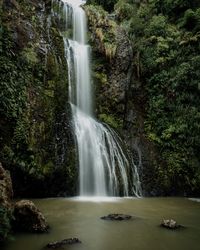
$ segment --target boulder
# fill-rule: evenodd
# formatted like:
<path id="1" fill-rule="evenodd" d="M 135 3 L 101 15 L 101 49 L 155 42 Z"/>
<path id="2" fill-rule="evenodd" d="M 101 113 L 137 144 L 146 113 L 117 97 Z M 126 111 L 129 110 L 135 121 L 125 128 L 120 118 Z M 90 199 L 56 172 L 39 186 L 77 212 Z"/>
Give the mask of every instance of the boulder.
<path id="1" fill-rule="evenodd" d="M 14 222 L 14 227 L 17 231 L 34 232 L 39 233 L 48 232 L 49 227 L 44 216 L 41 212 L 35 205 L 32 201 L 26 200 L 17 201 L 14 207 L 14 212 L 13 214 L 15 219 Z"/>
<path id="2" fill-rule="evenodd" d="M 51 243 L 49 243 L 45 246 L 48 248 L 52 248 L 53 249 L 61 247 L 64 245 L 70 245 L 80 243 L 82 242 L 77 238 L 68 238 L 70 239 L 65 239 L 60 241 L 56 241 Z"/>
<path id="3" fill-rule="evenodd" d="M 109 214 L 109 215 L 101 217 L 101 219 L 106 220 L 116 221 L 129 220 L 133 217 L 132 216 L 123 214 Z"/>
<path id="4" fill-rule="evenodd" d="M 182 225 L 177 224 L 177 222 L 175 220 L 171 219 L 163 219 L 160 225 L 162 227 L 173 230 L 183 227 Z"/>

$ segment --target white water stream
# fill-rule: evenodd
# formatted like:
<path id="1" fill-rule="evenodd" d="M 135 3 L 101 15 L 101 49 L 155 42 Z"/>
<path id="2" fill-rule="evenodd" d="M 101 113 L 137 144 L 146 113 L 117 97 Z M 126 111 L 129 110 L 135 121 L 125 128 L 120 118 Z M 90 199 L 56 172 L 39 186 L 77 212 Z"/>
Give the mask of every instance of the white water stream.
<path id="1" fill-rule="evenodd" d="M 117 196 L 121 195 L 126 196 L 132 195 L 141 196 L 141 189 L 137 169 L 132 160 L 127 155 L 122 147 L 123 143 L 114 130 L 94 119 L 93 114 L 92 86 L 90 68 L 90 48 L 87 42 L 87 26 L 85 13 L 81 6 L 86 1 L 76 0 L 63 0 L 61 1 L 53 0 L 53 16 L 57 18 L 62 28 L 61 33 L 63 37 L 68 68 L 69 76 L 69 99 L 71 104 L 76 138 L 77 142 L 78 157 L 79 161 L 80 196 L 95 196 L 93 197 Z"/>

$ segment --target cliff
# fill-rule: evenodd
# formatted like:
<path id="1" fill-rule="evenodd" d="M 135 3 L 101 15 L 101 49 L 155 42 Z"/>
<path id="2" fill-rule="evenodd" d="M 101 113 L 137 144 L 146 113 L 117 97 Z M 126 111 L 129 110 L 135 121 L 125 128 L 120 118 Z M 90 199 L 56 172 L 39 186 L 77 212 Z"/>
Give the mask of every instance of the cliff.
<path id="1" fill-rule="evenodd" d="M 200 177 L 199 166 L 200 160 L 197 152 L 200 144 L 198 137 L 200 133 L 199 126 L 199 88 L 198 82 L 200 78 L 198 69 L 199 59 L 197 52 L 199 52 L 199 3 L 169 3 L 165 1 L 133 1 L 124 0 L 113 1 L 109 7 L 106 2 L 93 0 L 85 7 L 89 22 L 90 40 L 93 50 L 93 67 L 94 83 L 97 94 L 97 114 L 102 121 L 106 122 L 117 130 L 125 140 L 139 168 L 144 195 L 198 195 Z"/>
<path id="2" fill-rule="evenodd" d="M 1 2 L 1 51 L 0 62 L 1 72 L 0 131 L 0 156 L 5 168 L 10 170 L 13 181 L 15 196 L 46 196 L 69 195 L 74 194 L 76 190 L 75 178 L 76 178 L 74 143 L 73 135 L 70 126 L 71 116 L 69 106 L 67 102 L 68 98 L 68 78 L 66 61 L 64 57 L 64 50 L 63 41 L 58 31 L 56 23 L 51 17 L 51 1 L 24 1 L 6 0 Z"/>

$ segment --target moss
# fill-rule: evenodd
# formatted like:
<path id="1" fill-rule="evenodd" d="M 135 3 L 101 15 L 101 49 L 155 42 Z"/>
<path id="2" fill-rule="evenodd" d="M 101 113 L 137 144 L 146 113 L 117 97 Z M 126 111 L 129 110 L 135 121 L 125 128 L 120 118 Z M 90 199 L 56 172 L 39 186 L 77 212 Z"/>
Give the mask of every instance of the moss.
<path id="1" fill-rule="evenodd" d="M 35 53 L 34 48 L 30 47 L 32 48 L 24 48 L 22 52 L 22 56 L 27 63 L 31 65 L 35 65 L 36 63 L 40 63 L 39 62 L 36 52 Z"/>
<path id="2" fill-rule="evenodd" d="M 96 80 L 100 82 L 102 84 L 106 84 L 108 81 L 107 74 L 106 74 L 103 72 L 94 72 L 94 76 Z"/>
<path id="3" fill-rule="evenodd" d="M 115 129 L 119 129 L 122 128 L 123 123 L 122 120 L 119 119 L 119 118 L 112 116 L 114 115 L 103 114 L 99 114 L 99 119 L 103 122 L 104 122 L 110 126 Z"/>
<path id="4" fill-rule="evenodd" d="M 66 189 L 68 194 L 75 192 L 75 188 L 72 184 L 77 177 L 75 166 L 75 156 L 71 157 L 74 147 L 74 142 L 69 122 L 71 118 L 70 110 L 67 105 L 68 95 L 68 76 L 64 50 L 63 40 L 53 20 L 51 28 L 48 27 L 47 19 L 49 8 L 44 13 L 40 8 L 39 1 L 29 1 L 29 5 L 24 1 L 20 1 L 17 7 L 4 5 L 5 10 L 2 31 L 1 42 L 3 45 L 3 52 L 0 56 L 1 68 L 1 77 L 2 95 L 5 99 L 1 99 L 0 112 L 3 118 L 0 122 L 0 130 L 3 135 L 0 142 L 0 155 L 5 166 L 10 169 L 13 180 L 13 184 L 16 196 L 35 196 L 61 195 Z M 51 180 L 55 180 L 57 173 L 60 179 L 57 184 L 53 185 L 49 188 Z M 35 186 L 35 191 L 31 186 Z M 46 181 L 47 185 L 42 183 Z"/>
<path id="5" fill-rule="evenodd" d="M 46 96 L 53 98 L 54 96 L 54 90 L 52 90 L 46 89 L 45 92 L 44 92 Z"/>
<path id="6" fill-rule="evenodd" d="M 108 19 L 108 13 L 99 6 L 87 5 L 84 8 L 86 12 L 87 18 L 88 16 L 89 26 L 91 31 L 93 35 L 92 37 L 92 41 L 98 43 L 96 44 L 100 49 L 101 51 L 106 57 L 108 59 L 111 61 L 114 57 L 116 52 L 117 45 L 116 44 L 116 39 L 117 24 L 113 21 Z"/>
<path id="7" fill-rule="evenodd" d="M 48 163 L 42 166 L 42 171 L 44 176 L 45 174 L 45 176 L 53 172 L 54 167 L 54 163 L 51 161 L 48 162 Z"/>

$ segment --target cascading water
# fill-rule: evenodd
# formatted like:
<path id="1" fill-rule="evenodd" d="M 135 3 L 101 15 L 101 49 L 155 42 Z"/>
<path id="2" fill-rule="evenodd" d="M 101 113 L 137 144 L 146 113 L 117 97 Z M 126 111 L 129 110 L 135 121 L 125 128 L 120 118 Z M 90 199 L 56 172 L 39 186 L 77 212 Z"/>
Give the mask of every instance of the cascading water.
<path id="1" fill-rule="evenodd" d="M 93 118 L 92 102 L 92 88 L 90 76 L 90 67 L 89 62 L 90 48 L 86 42 L 87 26 L 85 13 L 81 6 L 86 1 L 76 0 L 63 0 L 61 1 L 53 0 L 53 14 L 59 21 L 64 42 L 66 57 L 68 65 L 69 79 L 69 99 L 71 104 L 76 138 L 79 162 L 80 196 L 116 196 L 121 195 L 125 196 L 132 195 L 141 196 L 141 190 L 137 169 L 132 160 L 122 148 L 123 144 L 117 133 L 106 125 L 102 124 Z"/>

